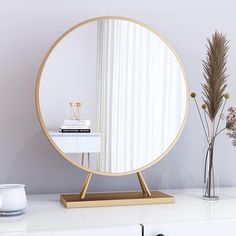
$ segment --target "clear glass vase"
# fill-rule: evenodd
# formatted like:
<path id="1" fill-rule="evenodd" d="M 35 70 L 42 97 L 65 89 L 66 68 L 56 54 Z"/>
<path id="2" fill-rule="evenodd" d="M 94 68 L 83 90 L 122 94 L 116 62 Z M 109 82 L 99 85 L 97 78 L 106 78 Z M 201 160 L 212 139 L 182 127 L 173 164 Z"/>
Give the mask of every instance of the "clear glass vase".
<path id="1" fill-rule="evenodd" d="M 206 200 L 218 200 L 219 198 L 217 194 L 217 186 L 218 186 L 215 172 L 214 159 L 214 148 L 215 140 L 211 139 L 211 140 L 208 145 L 206 150 L 204 162 L 204 180 L 203 199 Z"/>

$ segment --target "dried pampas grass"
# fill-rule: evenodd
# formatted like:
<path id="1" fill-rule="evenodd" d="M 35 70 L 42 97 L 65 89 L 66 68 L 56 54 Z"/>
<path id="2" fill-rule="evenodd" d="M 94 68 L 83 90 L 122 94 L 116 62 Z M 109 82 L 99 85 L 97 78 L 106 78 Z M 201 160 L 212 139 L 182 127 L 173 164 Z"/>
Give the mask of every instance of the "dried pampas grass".
<path id="1" fill-rule="evenodd" d="M 202 94 L 203 92 L 203 99 L 205 104 L 206 104 L 210 119 L 213 122 L 222 104 L 224 96 L 224 92 L 227 86 L 227 79 L 228 75 L 226 73 L 227 54 L 228 50 L 228 42 L 223 34 L 216 31 L 212 36 L 212 39 L 207 39 L 208 43 L 207 47 L 208 51 L 207 52 L 206 61 L 203 61 L 203 67 L 204 71 L 203 74 L 206 82 L 202 84 L 203 89 Z"/>

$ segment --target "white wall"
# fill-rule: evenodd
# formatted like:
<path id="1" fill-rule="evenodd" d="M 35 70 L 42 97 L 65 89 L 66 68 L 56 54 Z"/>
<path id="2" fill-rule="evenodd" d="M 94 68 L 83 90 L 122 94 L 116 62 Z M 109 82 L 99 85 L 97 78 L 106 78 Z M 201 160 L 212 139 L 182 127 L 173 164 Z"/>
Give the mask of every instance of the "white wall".
<path id="1" fill-rule="evenodd" d="M 88 18 L 104 15 L 118 15 L 125 16 L 139 20 L 155 28 L 164 35 L 175 48 L 183 62 L 187 72 L 191 89 L 199 91 L 202 80 L 202 72 L 201 59 L 204 59 L 206 50 L 205 45 L 207 36 L 211 35 L 216 29 L 225 33 L 230 41 L 230 48 L 228 69 L 229 75 L 229 91 L 232 95 L 231 104 L 236 104 L 235 92 L 236 84 L 236 33 L 234 23 L 236 19 L 236 3 L 232 0 L 219 1 L 211 0 L 206 1 L 202 0 L 195 1 L 181 0 L 175 1 L 165 0 L 123 0 L 115 1 L 103 0 L 97 1 L 88 0 L 84 1 L 78 0 L 0 0 L 0 131 L 0 183 L 6 183 L 21 182 L 26 184 L 28 192 L 34 193 L 57 192 L 69 192 L 78 191 L 86 174 L 61 158 L 46 140 L 38 122 L 34 105 L 34 87 L 38 69 L 42 59 L 50 45 L 67 29 L 77 23 Z M 204 150 L 203 134 L 195 108 L 191 102 L 190 112 L 184 132 L 174 148 L 160 163 L 143 172 L 151 188 L 175 188 L 200 186 L 202 182 L 202 166 Z M 219 184 L 223 186 L 236 186 L 235 158 L 236 150 L 223 134 L 217 141 L 216 160 L 218 168 L 216 172 L 219 179 Z M 92 180 L 90 190 L 94 191 L 130 189 L 139 188 L 136 176 L 118 177 L 109 178 L 96 176 Z"/>

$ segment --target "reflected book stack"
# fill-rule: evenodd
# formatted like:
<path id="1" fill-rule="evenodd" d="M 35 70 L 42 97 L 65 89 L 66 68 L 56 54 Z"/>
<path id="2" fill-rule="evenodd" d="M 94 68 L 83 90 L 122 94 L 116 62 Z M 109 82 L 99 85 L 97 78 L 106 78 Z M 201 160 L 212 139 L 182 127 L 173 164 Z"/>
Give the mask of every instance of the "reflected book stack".
<path id="1" fill-rule="evenodd" d="M 90 128 L 91 124 L 90 120 L 64 120 L 64 121 L 63 125 L 59 128 L 59 131 L 65 133 L 90 133 Z"/>

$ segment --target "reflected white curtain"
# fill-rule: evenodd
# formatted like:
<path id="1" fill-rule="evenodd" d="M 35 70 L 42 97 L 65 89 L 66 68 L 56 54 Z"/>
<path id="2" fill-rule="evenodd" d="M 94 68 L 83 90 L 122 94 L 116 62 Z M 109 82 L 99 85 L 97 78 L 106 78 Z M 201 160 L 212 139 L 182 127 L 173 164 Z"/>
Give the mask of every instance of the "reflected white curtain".
<path id="1" fill-rule="evenodd" d="M 111 172 L 121 172 L 128 171 L 142 167 L 148 164 L 162 154 L 174 139 L 181 123 L 183 119 L 184 104 L 186 97 L 183 76 L 175 57 L 170 49 L 156 35 L 145 28 L 131 22 L 114 19 L 98 20 L 98 60 L 97 69 L 98 105 L 97 118 L 98 122 L 97 126 L 102 135 L 102 146 L 100 156 L 100 171 Z"/>

